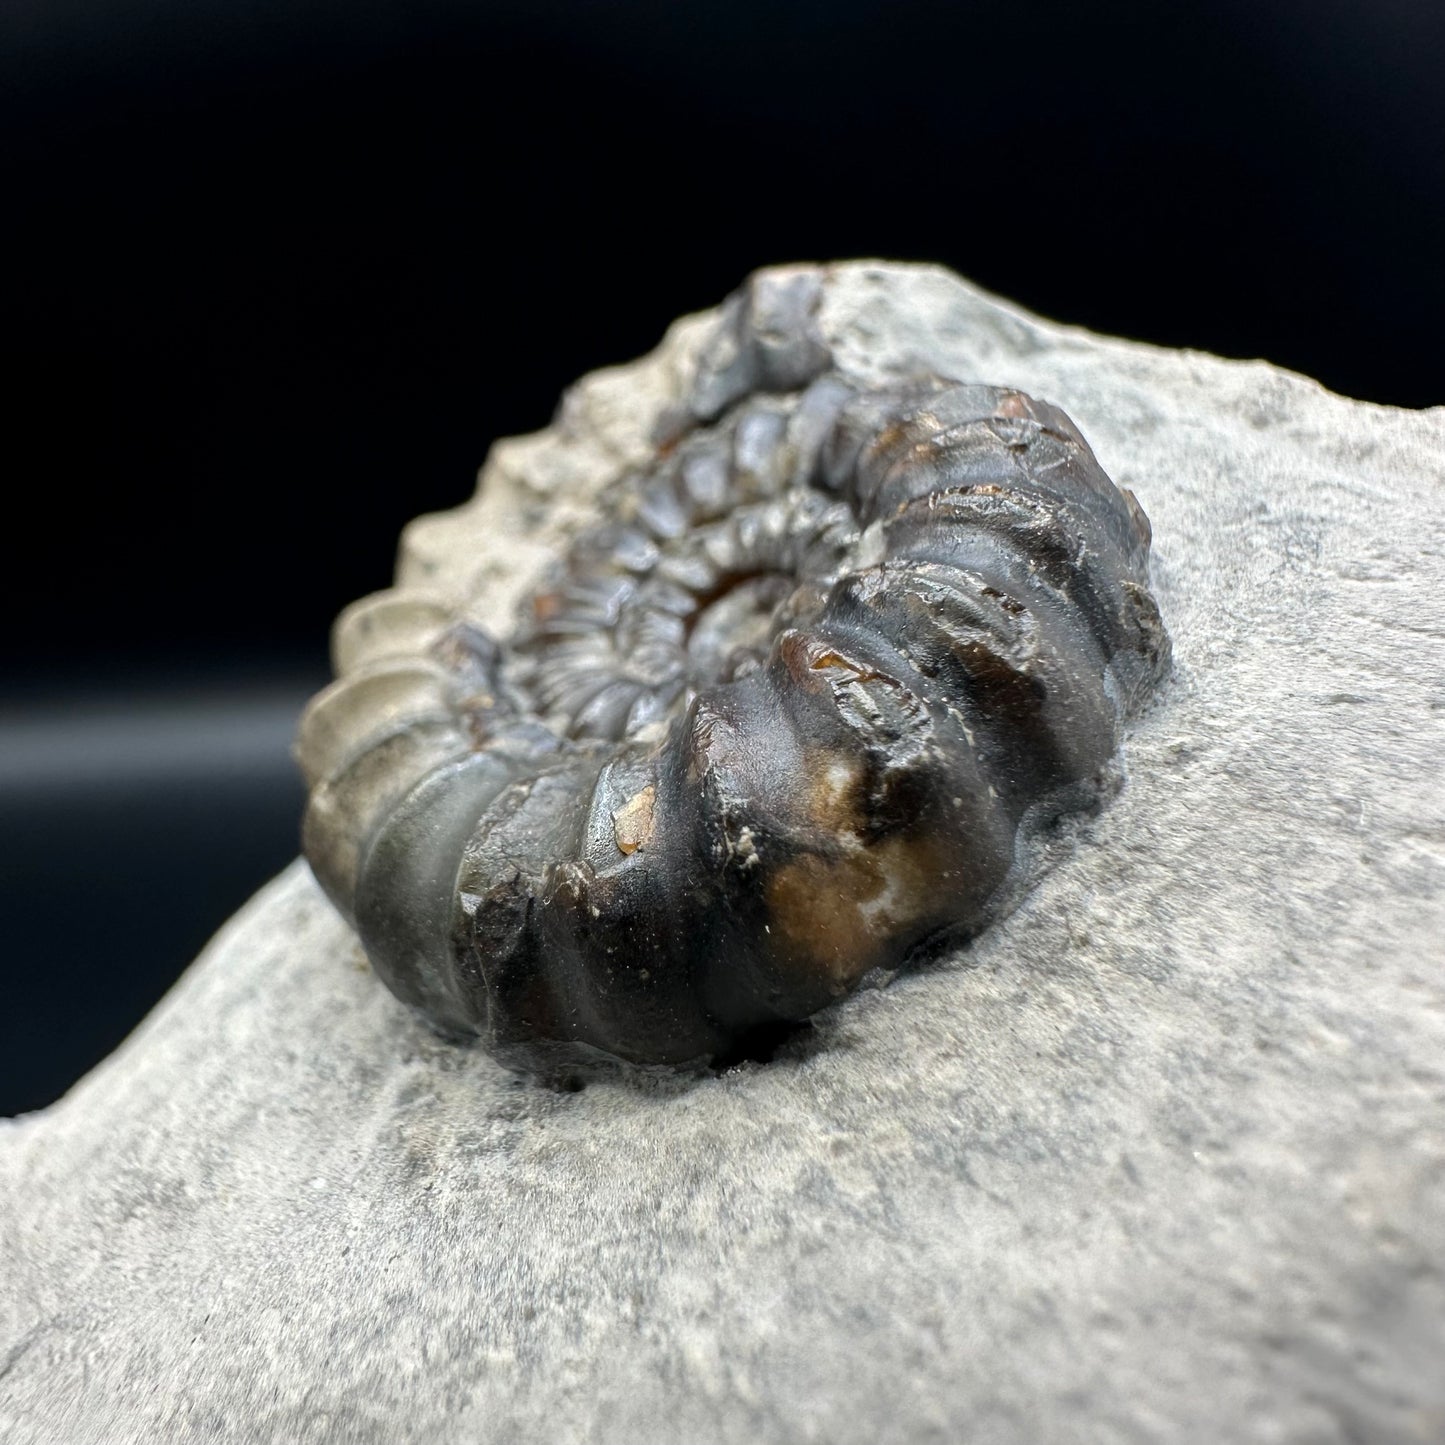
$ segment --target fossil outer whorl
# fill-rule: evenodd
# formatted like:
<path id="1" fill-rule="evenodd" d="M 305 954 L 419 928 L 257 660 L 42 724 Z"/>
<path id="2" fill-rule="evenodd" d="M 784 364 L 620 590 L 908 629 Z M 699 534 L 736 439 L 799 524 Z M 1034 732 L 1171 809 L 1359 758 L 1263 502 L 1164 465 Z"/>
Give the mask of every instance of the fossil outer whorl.
<path id="1" fill-rule="evenodd" d="M 873 388 L 837 371 L 811 320 L 818 282 L 810 272 L 763 273 L 731 302 L 698 361 L 686 408 L 671 419 L 649 462 L 606 492 L 600 513 L 529 597 L 504 643 L 450 605 L 397 590 L 359 603 L 338 624 L 338 681 L 308 708 L 297 749 L 312 789 L 305 830 L 306 855 L 390 988 L 445 1030 L 480 1035 L 509 1063 L 543 1066 L 602 1054 L 646 1064 L 730 1056 L 760 1034 L 805 1017 L 934 940 L 976 931 L 1005 903 L 1031 837 L 1063 811 L 1096 803 L 1107 789 L 1122 720 L 1167 667 L 1168 645 L 1148 589 L 1148 524 L 1131 495 L 1114 487 L 1067 416 L 1017 391 L 924 375 Z"/>

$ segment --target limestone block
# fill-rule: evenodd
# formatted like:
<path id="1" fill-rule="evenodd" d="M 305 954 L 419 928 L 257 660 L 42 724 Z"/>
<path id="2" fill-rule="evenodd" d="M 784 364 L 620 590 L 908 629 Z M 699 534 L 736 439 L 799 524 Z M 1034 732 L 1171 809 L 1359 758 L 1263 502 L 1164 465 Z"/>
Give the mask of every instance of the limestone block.
<path id="1" fill-rule="evenodd" d="M 824 268 L 818 322 L 827 344 L 865 375 L 920 368 L 1017 387 L 1061 405 L 1153 521 L 1155 589 L 1175 643 L 1176 675 L 1127 739 L 1128 784 L 1011 916 L 949 959 L 830 1009 L 781 1058 L 709 1078 L 601 1079 L 574 1093 L 545 1090 L 431 1035 L 370 977 L 352 936 L 298 863 L 241 910 L 125 1046 L 50 1110 L 0 1125 L 0 1439 L 17 1442 L 645 1442 L 1430 1441 L 1445 1437 L 1445 443 L 1445 414 L 1366 406 L 1267 365 L 1150 348 L 1043 322 L 937 268 L 858 263 Z M 484 595 L 500 610 L 673 409 L 718 328 L 707 316 L 680 322 L 650 359 L 579 383 L 548 433 L 496 446 L 474 504 L 408 529 L 399 580 L 435 596 Z"/>

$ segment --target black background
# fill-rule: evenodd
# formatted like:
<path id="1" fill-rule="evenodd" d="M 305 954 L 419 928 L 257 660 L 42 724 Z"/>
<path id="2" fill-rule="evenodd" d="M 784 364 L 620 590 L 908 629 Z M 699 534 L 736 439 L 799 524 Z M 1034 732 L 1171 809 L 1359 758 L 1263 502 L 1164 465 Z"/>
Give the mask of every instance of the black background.
<path id="1" fill-rule="evenodd" d="M 386 583 L 403 521 L 464 500 L 491 438 L 544 426 L 563 386 L 585 371 L 650 349 L 674 315 L 714 304 L 757 264 L 862 255 L 938 260 L 1048 316 L 1149 340 L 1277 361 L 1352 395 L 1413 407 L 1445 398 L 1445 9 L 1426 0 L 1177 0 L 1171 4 L 683 3 L 365 3 L 13 0 L 0 13 L 6 593 L 11 602 L 0 682 L 0 1113 L 45 1104 L 124 1035 L 227 913 L 294 852 L 299 797 L 284 738 L 305 692 L 325 679 L 325 631 L 339 606 Z"/>

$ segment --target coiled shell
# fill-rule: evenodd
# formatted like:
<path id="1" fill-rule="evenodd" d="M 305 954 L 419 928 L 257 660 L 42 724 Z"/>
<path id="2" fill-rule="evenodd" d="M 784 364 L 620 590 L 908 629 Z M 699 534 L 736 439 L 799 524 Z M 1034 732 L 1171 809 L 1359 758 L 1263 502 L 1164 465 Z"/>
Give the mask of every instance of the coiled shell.
<path id="1" fill-rule="evenodd" d="M 1108 792 L 1122 721 L 1167 669 L 1168 643 L 1148 591 L 1149 526 L 1132 495 L 1115 488 L 1065 414 L 1018 391 L 917 374 L 878 388 L 838 371 L 814 324 L 815 272 L 763 273 L 729 303 L 649 461 L 617 482 L 505 629 L 439 600 L 393 591 L 356 605 L 338 624 L 338 681 L 307 709 L 297 749 L 312 790 L 303 837 L 312 867 L 392 991 L 449 1033 L 480 1036 L 509 1064 L 546 1068 L 605 1055 L 645 1065 L 734 1057 L 928 946 L 977 931 L 1013 896 L 1031 838 L 1062 811 L 1094 805 Z"/>

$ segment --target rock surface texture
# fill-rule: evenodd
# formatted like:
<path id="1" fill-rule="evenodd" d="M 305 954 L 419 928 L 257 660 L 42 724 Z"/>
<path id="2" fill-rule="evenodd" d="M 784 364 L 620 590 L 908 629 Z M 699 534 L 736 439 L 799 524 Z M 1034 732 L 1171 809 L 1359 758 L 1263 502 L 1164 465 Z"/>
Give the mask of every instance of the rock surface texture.
<path id="1" fill-rule="evenodd" d="M 1128 785 L 1111 807 L 1060 842 L 1055 865 L 1012 915 L 956 955 L 830 1009 L 777 1059 L 708 1078 L 599 1078 L 577 1093 L 544 1089 L 430 1034 L 369 976 L 355 939 L 298 863 L 241 911 L 128 1044 L 50 1111 L 0 1125 L 0 1438 L 8 1442 L 395 1441 L 1432 1441 L 1445 1437 L 1445 533 L 1445 414 L 1364 406 L 1268 366 L 1151 349 L 1043 323 L 933 268 L 855 263 L 822 269 L 816 325 L 840 363 L 880 382 L 919 369 L 1020 388 L 1063 407 L 1154 523 L 1154 589 L 1174 641 L 1176 674 L 1127 737 Z M 506 610 L 672 417 L 715 407 L 729 376 L 716 315 L 680 321 L 653 356 L 575 387 L 548 433 L 497 445 L 474 504 L 408 529 L 398 582 Z"/>

